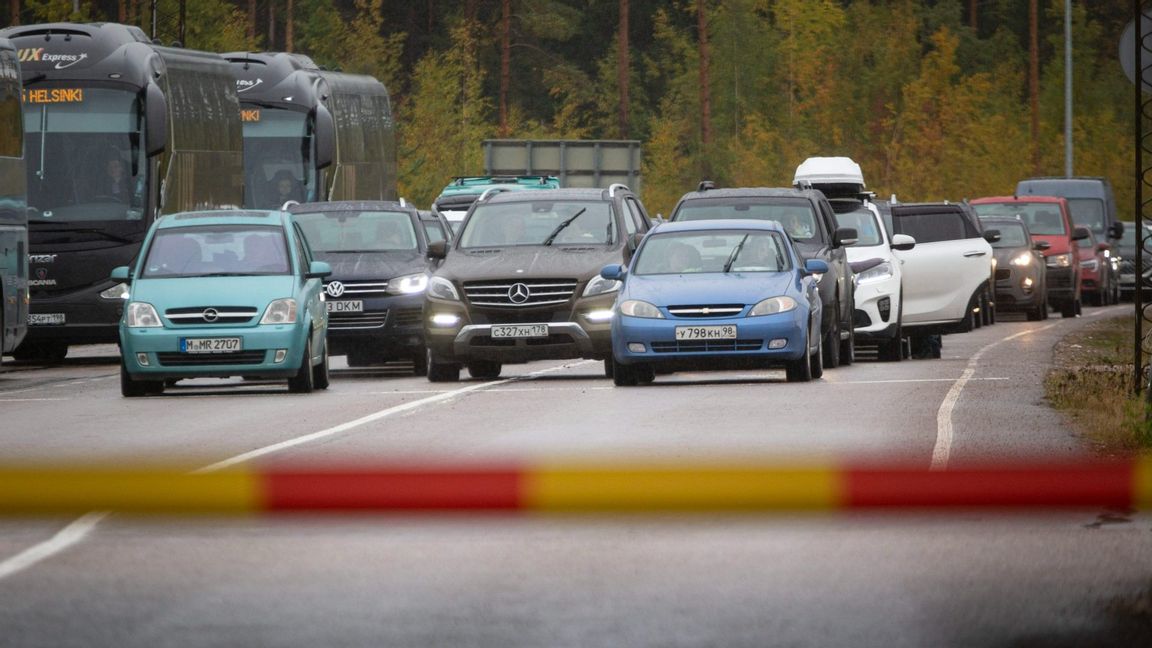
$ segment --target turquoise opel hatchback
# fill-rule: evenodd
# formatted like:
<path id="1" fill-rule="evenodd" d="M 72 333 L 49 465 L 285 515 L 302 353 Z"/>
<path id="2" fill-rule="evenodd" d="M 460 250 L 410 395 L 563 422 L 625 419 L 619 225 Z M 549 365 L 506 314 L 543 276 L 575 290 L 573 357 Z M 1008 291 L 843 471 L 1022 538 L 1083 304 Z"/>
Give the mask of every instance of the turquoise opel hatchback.
<path id="1" fill-rule="evenodd" d="M 114 268 L 112 279 L 128 283 L 130 287 L 119 329 L 121 353 L 121 390 L 125 398 L 163 393 L 166 381 L 199 377 L 287 378 L 290 392 L 305 393 L 328 387 L 327 314 L 322 299 L 322 279 L 332 273 L 328 263 L 313 260 L 305 239 L 289 214 L 275 211 L 221 210 L 172 214 L 162 218 L 152 225 L 134 266 Z"/>

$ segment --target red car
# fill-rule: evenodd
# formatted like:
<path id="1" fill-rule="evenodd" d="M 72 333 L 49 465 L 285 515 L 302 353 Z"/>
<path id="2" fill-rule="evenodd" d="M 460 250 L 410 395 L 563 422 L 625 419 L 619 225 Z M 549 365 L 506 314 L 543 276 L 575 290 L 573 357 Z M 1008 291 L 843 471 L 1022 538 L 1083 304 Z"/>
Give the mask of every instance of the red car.
<path id="1" fill-rule="evenodd" d="M 1088 302 L 1098 306 L 1114 304 L 1116 278 L 1112 270 L 1111 261 L 1111 244 L 1107 242 L 1097 242 L 1094 234 L 1089 231 L 1089 236 L 1077 241 L 1077 248 L 1081 280 L 1081 290 Z"/>

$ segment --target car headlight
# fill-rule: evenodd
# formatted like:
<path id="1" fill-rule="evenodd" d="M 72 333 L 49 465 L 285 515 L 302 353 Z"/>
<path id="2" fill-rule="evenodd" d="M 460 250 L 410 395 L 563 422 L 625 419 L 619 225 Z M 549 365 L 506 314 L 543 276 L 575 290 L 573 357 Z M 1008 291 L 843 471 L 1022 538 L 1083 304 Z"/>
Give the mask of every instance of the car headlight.
<path id="1" fill-rule="evenodd" d="M 751 309 L 748 316 L 760 316 L 771 315 L 791 311 L 797 307 L 796 301 L 790 297 L 784 296 L 779 296 L 766 299 L 759 302 Z"/>
<path id="2" fill-rule="evenodd" d="M 386 288 L 387 292 L 393 294 L 416 294 L 424 292 L 428 285 L 428 276 L 424 273 L 417 273 L 394 278 L 388 281 Z"/>
<path id="3" fill-rule="evenodd" d="M 1073 258 L 1072 253 L 1066 253 L 1064 254 L 1052 255 L 1046 258 L 1046 264 L 1048 267 L 1061 268 L 1071 267 Z"/>
<path id="4" fill-rule="evenodd" d="M 893 267 L 890 261 L 885 261 L 856 275 L 857 284 L 865 284 L 879 282 L 893 278 Z"/>
<path id="5" fill-rule="evenodd" d="M 660 319 L 665 318 L 655 305 L 644 301 L 636 300 L 626 300 L 620 304 L 619 309 L 621 313 L 628 316 L 644 318 L 656 318 Z"/>
<path id="6" fill-rule="evenodd" d="M 1081 267 L 1090 271 L 1096 271 L 1098 268 L 1098 261 L 1095 259 L 1091 259 L 1081 262 Z"/>
<path id="7" fill-rule="evenodd" d="M 617 280 L 606 279 L 597 275 L 587 284 L 583 292 L 583 297 L 588 297 L 617 291 L 621 287 L 621 282 Z"/>
<path id="8" fill-rule="evenodd" d="M 1027 266 L 1031 264 L 1033 259 L 1032 254 L 1028 253 L 1022 253 L 1015 257 L 1010 260 L 1010 264 L 1014 266 Z"/>
<path id="9" fill-rule="evenodd" d="M 125 321 L 127 326 L 133 328 L 139 328 L 162 327 L 163 323 L 159 317 L 157 312 L 152 304 L 144 302 L 129 302 L 125 311 Z"/>
<path id="10" fill-rule="evenodd" d="M 126 299 L 130 296 L 129 286 L 124 283 L 119 283 L 99 293 L 99 296 L 104 299 L 115 300 L 121 300 Z"/>
<path id="11" fill-rule="evenodd" d="M 296 322 L 297 314 L 297 303 L 295 299 L 289 298 L 273 300 L 267 308 L 259 324 L 291 324 Z"/>
<path id="12" fill-rule="evenodd" d="M 433 276 L 428 281 L 426 294 L 431 297 L 445 300 L 458 301 L 460 300 L 459 294 L 452 282 L 441 277 Z"/>

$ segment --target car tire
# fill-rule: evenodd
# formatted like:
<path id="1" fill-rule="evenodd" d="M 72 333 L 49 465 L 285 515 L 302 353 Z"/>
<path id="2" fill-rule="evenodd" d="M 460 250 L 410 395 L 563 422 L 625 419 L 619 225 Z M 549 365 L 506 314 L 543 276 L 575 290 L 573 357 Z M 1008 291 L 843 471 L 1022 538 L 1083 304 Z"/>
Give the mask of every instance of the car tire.
<path id="1" fill-rule="evenodd" d="M 427 375 L 428 369 L 428 365 L 427 352 L 417 354 L 412 357 L 412 361 L 413 367 L 412 372 L 414 376 L 422 377 Z"/>
<path id="2" fill-rule="evenodd" d="M 989 326 L 996 323 L 996 307 L 994 295 L 989 292 L 985 292 L 984 301 L 981 310 L 984 325 Z"/>
<path id="3" fill-rule="evenodd" d="M 301 363 L 296 375 L 288 379 L 288 389 L 290 393 L 306 394 L 314 391 L 315 387 L 313 369 L 311 362 L 312 351 L 310 339 L 306 344 L 302 356 Z"/>
<path id="4" fill-rule="evenodd" d="M 1070 300 L 1062 303 L 1060 306 L 1060 310 L 1062 318 L 1072 318 L 1076 316 L 1077 312 L 1077 300 Z"/>
<path id="5" fill-rule="evenodd" d="M 120 383 L 122 396 L 130 398 L 135 397 L 140 397 L 162 393 L 164 388 L 164 381 L 137 381 L 132 379 L 128 371 L 124 362 L 122 360 L 120 368 Z"/>
<path id="6" fill-rule="evenodd" d="M 326 343 L 321 363 L 313 367 L 313 381 L 315 389 L 326 390 L 330 385 L 330 373 L 329 356 Z"/>
<path id="7" fill-rule="evenodd" d="M 485 380 L 490 380 L 498 378 L 502 370 L 502 363 L 493 361 L 483 360 L 468 362 L 467 366 L 469 373 L 473 378 Z"/>
<path id="8" fill-rule="evenodd" d="M 639 378 L 635 365 L 615 364 L 613 371 L 613 381 L 615 386 L 626 387 L 639 385 Z"/>
<path id="9" fill-rule="evenodd" d="M 840 347 L 840 365 L 852 365 L 855 359 L 855 335 L 853 326 L 850 322 L 849 327 L 849 338 L 841 340 Z"/>
<path id="10" fill-rule="evenodd" d="M 603 360 L 603 373 L 606 378 L 612 378 L 614 375 L 615 366 L 614 368 L 615 363 L 613 358 L 607 358 Z"/>
<path id="11" fill-rule="evenodd" d="M 654 382 L 656 375 L 655 369 L 652 365 L 646 364 L 639 365 L 634 365 L 634 368 L 639 384 L 646 385 Z"/>
<path id="12" fill-rule="evenodd" d="M 884 362 L 899 362 L 905 358 L 905 343 L 902 328 L 902 302 L 901 305 L 901 312 L 898 313 L 896 329 L 894 335 L 891 339 L 883 341 L 878 344 L 877 359 Z"/>
<path id="13" fill-rule="evenodd" d="M 823 345 L 818 345 L 814 355 L 810 357 L 809 362 L 810 370 L 809 372 L 812 379 L 818 379 L 822 377 L 825 368 L 823 354 Z"/>
<path id="14" fill-rule="evenodd" d="M 822 366 L 825 368 L 837 368 L 840 364 L 840 319 L 839 306 L 837 305 L 833 321 L 833 325 L 823 338 L 821 354 L 822 358 Z"/>
<path id="15" fill-rule="evenodd" d="M 460 365 L 455 363 L 438 362 L 435 356 L 429 348 L 426 353 L 427 377 L 430 382 L 457 382 L 460 377 Z"/>
<path id="16" fill-rule="evenodd" d="M 16 361 L 24 362 L 50 364 L 61 364 L 68 354 L 68 345 L 56 342 L 29 342 L 25 341 L 14 349 L 11 354 Z"/>
<path id="17" fill-rule="evenodd" d="M 1026 317 L 1028 321 L 1039 321 L 1043 319 L 1047 309 L 1045 304 L 1042 302 L 1034 307 L 1026 311 Z"/>

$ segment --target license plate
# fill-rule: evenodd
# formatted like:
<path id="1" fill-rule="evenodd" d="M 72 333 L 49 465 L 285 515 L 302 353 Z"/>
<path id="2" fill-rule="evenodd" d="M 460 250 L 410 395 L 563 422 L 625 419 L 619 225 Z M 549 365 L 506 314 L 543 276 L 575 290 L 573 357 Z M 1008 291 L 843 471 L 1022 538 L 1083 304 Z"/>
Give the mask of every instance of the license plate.
<path id="1" fill-rule="evenodd" d="M 180 341 L 180 351 L 186 353 L 222 353 L 239 351 L 242 349 L 241 338 L 235 337 L 227 338 L 182 338 Z"/>
<path id="2" fill-rule="evenodd" d="M 327 313 L 358 313 L 364 310 L 362 300 L 350 300 L 346 301 L 326 301 Z"/>
<path id="3" fill-rule="evenodd" d="M 528 325 L 500 325 L 492 326 L 491 331 L 491 337 L 496 338 L 523 338 L 548 337 L 548 328 L 547 324 L 530 324 Z"/>
<path id="4" fill-rule="evenodd" d="M 734 325 L 723 325 L 721 326 L 678 326 L 675 330 L 675 336 L 677 340 L 704 340 L 737 339 L 737 327 Z"/>
<path id="5" fill-rule="evenodd" d="M 61 325 L 65 324 L 65 313 L 29 313 L 28 318 L 28 325 Z"/>

